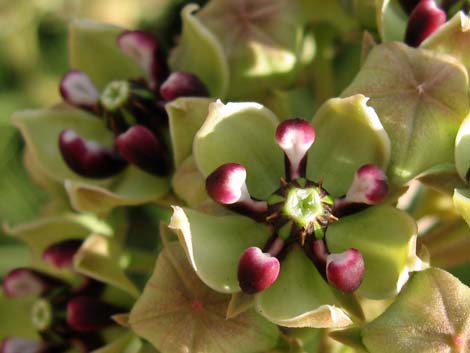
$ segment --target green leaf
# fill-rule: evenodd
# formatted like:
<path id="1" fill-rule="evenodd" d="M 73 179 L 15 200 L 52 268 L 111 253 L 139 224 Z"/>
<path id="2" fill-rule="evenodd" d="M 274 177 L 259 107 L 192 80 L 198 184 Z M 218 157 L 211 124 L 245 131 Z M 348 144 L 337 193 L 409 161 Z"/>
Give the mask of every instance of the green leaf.
<path id="1" fill-rule="evenodd" d="M 294 246 L 282 262 L 279 276 L 272 286 L 256 295 L 256 310 L 270 321 L 282 326 L 293 327 L 334 328 L 347 326 L 352 323 L 349 317 L 338 307 L 338 303 L 334 295 L 333 290 L 319 273 L 314 265 L 301 248 Z"/>
<path id="2" fill-rule="evenodd" d="M 470 117 L 467 117 L 462 123 L 458 131 L 455 142 L 455 166 L 459 175 L 464 181 L 468 182 L 470 177 L 470 138 Z"/>
<path id="3" fill-rule="evenodd" d="M 397 294 L 406 282 L 409 276 L 409 272 L 422 269 L 424 265 L 416 254 L 416 235 L 417 229 L 414 220 L 404 212 L 389 206 L 374 206 L 356 214 L 342 218 L 337 222 L 329 226 L 327 234 L 327 242 L 329 250 L 334 253 L 339 253 L 351 248 L 357 248 L 364 257 L 365 271 L 363 282 L 356 293 L 372 299 L 383 299 Z"/>
<path id="4" fill-rule="evenodd" d="M 240 291 L 237 276 L 237 271 L 239 259 L 244 250 L 251 246 L 263 247 L 270 236 L 270 231 L 267 227 L 254 221 L 247 217 L 239 216 L 213 216 L 177 206 L 173 206 L 174 212 L 170 222 L 169 228 L 177 232 L 180 241 L 184 248 L 192 266 L 202 281 L 215 290 L 226 293 L 232 293 Z"/>
<path id="5" fill-rule="evenodd" d="M 468 51 L 468 45 L 470 45 L 470 18 L 464 12 L 460 11 L 453 16 L 451 20 L 448 21 L 429 36 L 420 46 L 421 48 L 430 49 L 434 51 L 451 55 L 461 61 L 468 70 L 470 69 L 470 54 Z"/>
<path id="6" fill-rule="evenodd" d="M 120 259 L 121 255 L 121 249 L 114 239 L 105 237 L 100 235 L 95 234 L 88 237 L 74 258 L 74 266 L 77 271 L 85 275 L 118 288 L 124 291 L 134 297 L 138 297 L 139 293 L 137 288 L 127 276 L 122 268 Z"/>
<path id="7" fill-rule="evenodd" d="M 344 195 L 348 189 L 358 168 L 365 164 L 374 163 L 386 170 L 390 157 L 390 140 L 373 108 L 367 106 L 368 98 L 362 95 L 357 95 L 347 98 L 334 98 L 329 100 L 322 105 L 312 120 L 316 133 L 316 140 L 309 151 L 307 176 L 312 180 L 323 180 L 325 189 L 333 195 L 338 196 Z"/>
<path id="8" fill-rule="evenodd" d="M 268 109 L 256 103 L 229 103 L 225 105 L 219 101 L 209 105 L 209 114 L 204 124 L 197 133 L 194 141 L 193 152 L 197 166 L 204 176 L 208 175 L 221 165 L 225 163 L 240 163 L 247 169 L 247 187 L 254 197 L 262 199 L 267 197 L 279 187 L 279 179 L 284 175 L 283 156 L 281 149 L 276 144 L 274 139 L 276 128 L 278 122 L 276 116 Z"/>
<path id="9" fill-rule="evenodd" d="M 229 82 L 229 69 L 226 57 L 222 47 L 216 38 L 200 21 L 193 13 L 198 9 L 198 5 L 194 4 L 189 4 L 183 9 L 181 14 L 183 22 L 183 26 L 180 44 L 173 50 L 169 60 L 172 70 L 188 71 L 197 75 L 207 86 L 211 95 L 215 97 L 224 98 L 227 92 Z"/>
<path id="10" fill-rule="evenodd" d="M 400 185 L 422 172 L 438 164 L 453 163 L 454 141 L 459 125 L 469 112 L 468 90 L 468 78 L 465 68 L 455 59 L 434 52 L 411 48 L 401 43 L 386 43 L 373 48 L 362 68 L 352 83 L 341 95 L 345 96 L 360 93 L 370 97 L 369 105 L 374 108 L 390 138 L 392 146 L 391 164 L 389 168 L 392 183 Z"/>
<path id="11" fill-rule="evenodd" d="M 211 102 L 213 102 L 214 99 L 189 97 L 182 97 L 166 104 L 165 108 L 168 114 L 170 134 L 171 138 L 173 157 L 175 167 L 177 167 L 187 158 L 192 154 L 192 147 L 194 138 L 196 133 L 203 124 L 208 114 L 208 107 Z"/>
<path id="12" fill-rule="evenodd" d="M 150 341 L 154 347 L 163 353 L 216 353 L 231 352 L 246 353 L 266 351 L 273 347 L 277 342 L 279 332 L 275 325 L 269 323 L 251 310 L 231 319 L 225 319 L 225 313 L 230 297 L 213 291 L 202 283 L 192 270 L 181 247 L 174 242 L 167 245 L 160 254 L 153 274 L 146 286 L 142 295 L 131 310 L 129 322 L 132 330 L 142 337 Z"/>
<path id="13" fill-rule="evenodd" d="M 112 25 L 96 22 L 90 20 L 76 19 L 70 22 L 69 29 L 69 60 L 71 69 L 78 69 L 84 71 L 98 88 L 102 89 L 110 82 L 114 80 L 143 77 L 144 73 L 136 63 L 122 53 L 118 47 L 116 41 L 118 36 L 124 29 Z"/>
<path id="14" fill-rule="evenodd" d="M 363 328 L 362 332 L 363 342 L 370 353 L 406 353 L 410 352 L 421 353 L 431 352 L 436 353 L 462 353 L 467 352 L 470 345 L 470 289 L 464 285 L 457 279 L 445 271 L 435 268 L 431 268 L 414 274 L 396 300 L 383 314 Z"/>

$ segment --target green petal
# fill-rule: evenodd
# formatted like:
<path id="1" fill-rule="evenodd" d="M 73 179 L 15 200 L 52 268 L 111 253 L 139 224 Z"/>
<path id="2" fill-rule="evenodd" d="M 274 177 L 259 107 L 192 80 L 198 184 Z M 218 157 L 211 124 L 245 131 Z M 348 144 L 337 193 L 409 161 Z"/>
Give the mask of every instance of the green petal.
<path id="1" fill-rule="evenodd" d="M 417 179 L 418 180 L 427 186 L 431 187 L 432 189 L 440 191 L 449 195 L 453 194 L 455 188 L 463 188 L 467 186 L 462 180 L 456 170 L 455 165 L 451 164 L 446 164 L 444 165 L 438 165 L 426 171 L 418 176 Z"/>
<path id="2" fill-rule="evenodd" d="M 470 157 L 469 153 L 470 149 L 470 117 L 467 117 L 462 123 L 458 131 L 457 136 L 455 142 L 455 166 L 459 175 L 464 181 L 468 182 L 470 177 Z"/>
<path id="3" fill-rule="evenodd" d="M 458 127 L 469 111 L 468 90 L 468 79 L 466 70 L 458 61 L 449 56 L 410 47 L 400 43 L 384 43 L 373 48 L 360 71 L 352 83 L 341 95 L 345 96 L 360 93 L 370 97 L 369 105 L 374 108 L 391 140 L 392 146 L 391 164 L 388 168 L 392 183 L 399 185 L 409 180 L 421 172 L 439 164 L 453 163 L 454 142 Z"/>
<path id="4" fill-rule="evenodd" d="M 215 37 L 192 13 L 198 9 L 198 5 L 194 4 L 189 4 L 183 9 L 181 14 L 183 22 L 183 26 L 181 40 L 179 44 L 172 53 L 169 59 L 172 70 L 188 71 L 197 75 L 208 87 L 210 94 L 215 97 L 224 98 L 227 92 L 229 77 L 229 70 L 227 61 L 223 49 Z"/>
<path id="5" fill-rule="evenodd" d="M 205 178 L 198 169 L 192 157 L 190 157 L 182 162 L 175 172 L 172 179 L 172 188 L 176 196 L 186 203 L 185 204 L 192 208 L 196 208 L 202 204 L 205 201 L 209 199 L 205 186 Z"/>
<path id="6" fill-rule="evenodd" d="M 470 227 L 470 189 L 455 189 L 453 197 L 453 201 L 455 209 L 462 217 L 467 223 Z"/>
<path id="7" fill-rule="evenodd" d="M 48 218 L 44 218 L 28 223 L 21 224 L 13 227 L 4 224 L 4 231 L 9 235 L 21 240 L 27 244 L 31 251 L 31 260 L 34 267 L 50 272 L 54 270 L 51 267 L 45 264 L 42 259 L 42 255 L 46 248 L 53 244 L 69 239 L 85 239 L 90 233 L 95 232 L 107 236 L 111 236 L 114 232 L 107 224 L 91 215 L 81 215 L 69 213 Z"/>
<path id="8" fill-rule="evenodd" d="M 313 180 L 323 180 L 325 189 L 335 196 L 340 196 L 346 193 L 354 177 L 356 170 L 362 165 L 372 163 L 386 169 L 390 156 L 390 140 L 373 108 L 367 106 L 368 98 L 362 95 L 356 95 L 346 98 L 332 98 L 322 105 L 312 120 L 316 133 L 316 140 L 310 150 L 308 157 L 308 167 L 307 176 Z"/>
<path id="9" fill-rule="evenodd" d="M 228 352 L 249 353 L 269 351 L 277 342 L 279 332 L 275 325 L 268 322 L 251 310 L 243 313 L 232 319 L 225 319 L 225 313 L 230 297 L 213 291 L 202 283 L 194 273 L 185 257 L 184 252 L 176 241 L 166 245 L 163 251 L 159 255 L 155 269 L 143 292 L 130 313 L 129 322 L 133 331 L 150 342 L 157 349 L 163 353 L 224 353 Z"/>
<path id="10" fill-rule="evenodd" d="M 83 110 L 79 109 L 64 104 L 52 108 L 20 111 L 13 114 L 12 118 L 12 122 L 21 132 L 28 148 L 38 167 L 52 179 L 61 183 L 66 179 L 77 180 L 102 185 L 106 185 L 107 181 L 101 181 L 99 182 L 81 177 L 76 174 L 68 168 L 63 159 L 58 146 L 59 136 L 62 130 L 69 128 L 75 130 L 80 136 L 97 141 L 105 145 L 110 145 L 113 137 L 111 132 L 107 130 L 103 122 L 95 116 L 88 113 Z"/>
<path id="11" fill-rule="evenodd" d="M 130 166 L 120 175 L 115 178 L 113 184 L 106 188 L 86 182 L 74 181 L 67 180 L 65 183 L 66 190 L 70 198 L 70 202 L 75 209 L 82 212 L 90 212 L 106 214 L 114 207 L 128 205 L 137 205 L 150 202 L 156 202 L 169 191 L 170 183 L 168 177 L 158 177 L 142 171 L 135 167 Z"/>
<path id="12" fill-rule="evenodd" d="M 406 282 L 409 276 L 409 272 L 422 269 L 424 265 L 416 255 L 416 235 L 417 229 L 414 220 L 404 212 L 389 206 L 373 206 L 361 212 L 342 218 L 336 223 L 329 226 L 327 233 L 327 241 L 329 250 L 333 253 L 339 253 L 351 248 L 357 248 L 364 257 L 365 265 L 365 273 L 363 281 L 358 290 L 359 294 L 372 299 L 383 299 L 397 294 Z"/>
<path id="13" fill-rule="evenodd" d="M 189 97 L 183 97 L 168 103 L 165 107 L 168 115 L 174 163 L 176 168 L 187 158 L 192 154 L 192 147 L 194 138 L 196 133 L 203 124 L 208 114 L 208 107 L 211 102 L 213 102 L 214 99 Z"/>
<path id="14" fill-rule="evenodd" d="M 225 105 L 218 101 L 209 105 L 209 114 L 204 124 L 196 135 L 193 147 L 193 152 L 197 166 L 206 177 L 222 164 L 234 162 L 244 165 L 247 171 L 247 181 L 248 189 L 254 197 L 262 199 L 266 198 L 279 187 L 279 178 L 284 176 L 283 157 L 282 151 L 276 144 L 274 139 L 276 128 L 278 122 L 276 117 L 271 111 L 256 103 L 229 103 Z"/>
<path id="15" fill-rule="evenodd" d="M 232 99 L 240 100 L 264 91 L 289 85 L 295 79 L 303 45 L 304 35 L 301 9 L 296 2 L 281 0 L 251 0 L 249 6 L 244 2 L 235 2 L 228 0 L 215 0 L 208 3 L 195 15 L 205 27 L 209 31 L 217 38 L 225 53 L 230 71 L 230 83 L 228 96 Z M 186 60 L 193 60 L 189 56 Z"/>
<path id="16" fill-rule="evenodd" d="M 117 339 L 103 347 L 93 351 L 90 353 L 136 353 L 140 352 L 143 345 L 141 340 L 134 334 L 130 332 Z"/>
<path id="17" fill-rule="evenodd" d="M 15 298 L 13 299 L 5 297 L 3 293 L 0 293 L 0 311 L 3 318 L 8 320 L 8 322 L 0 325 L 0 341 L 7 337 L 14 336 L 34 339 L 38 337 L 35 327 L 33 327 L 31 317 L 31 310 L 36 298 L 32 297 L 24 298 Z"/>
<path id="18" fill-rule="evenodd" d="M 74 258 L 74 266 L 77 271 L 85 275 L 118 288 L 135 297 L 139 296 L 139 291 L 127 276 L 122 268 L 119 260 L 121 256 L 121 250 L 116 241 L 112 240 L 114 239 L 95 234 L 88 237 Z"/>
<path id="19" fill-rule="evenodd" d="M 352 323 L 348 316 L 339 308 L 332 289 L 318 272 L 315 266 L 299 247 L 295 246 L 281 263 L 281 270 L 278 278 L 272 286 L 256 295 L 256 310 L 270 321 L 282 326 L 293 327 L 335 328 L 347 326 Z"/>
<path id="20" fill-rule="evenodd" d="M 74 19 L 69 26 L 69 60 L 71 69 L 78 69 L 85 72 L 99 89 L 103 89 L 111 80 L 125 79 L 145 76 L 143 72 L 138 65 L 120 51 L 116 42 L 118 36 L 124 29 L 112 25 L 86 20 L 82 20 Z"/>
<path id="21" fill-rule="evenodd" d="M 408 21 L 407 16 L 404 12 L 398 0 L 379 0 L 375 1 L 376 5 L 377 23 L 379 33 L 383 41 L 403 41 L 405 36 L 406 27 Z"/>
<path id="22" fill-rule="evenodd" d="M 210 287 L 219 292 L 232 293 L 240 291 L 237 276 L 237 271 L 239 259 L 244 250 L 251 246 L 264 247 L 270 235 L 269 229 L 265 226 L 255 222 L 249 218 L 241 216 L 222 216 L 218 217 L 201 213 L 188 209 L 184 209 L 178 206 L 173 206 L 174 212 L 169 227 L 177 232 L 180 242 L 184 247 L 189 260 L 200 279 Z"/>
<path id="23" fill-rule="evenodd" d="M 436 353 L 459 352 L 468 352 L 470 332 L 470 289 L 449 273 L 436 268 L 431 268 L 427 270 L 415 273 L 392 305 L 380 316 L 362 329 L 362 336 L 363 342 L 370 353 L 386 353 L 431 352 Z"/>
<path id="24" fill-rule="evenodd" d="M 420 46 L 421 48 L 430 49 L 434 51 L 452 55 L 454 57 L 460 60 L 469 71 L 470 67 L 470 54 L 467 47 L 470 45 L 470 18 L 461 11 L 459 12 L 426 39 Z"/>

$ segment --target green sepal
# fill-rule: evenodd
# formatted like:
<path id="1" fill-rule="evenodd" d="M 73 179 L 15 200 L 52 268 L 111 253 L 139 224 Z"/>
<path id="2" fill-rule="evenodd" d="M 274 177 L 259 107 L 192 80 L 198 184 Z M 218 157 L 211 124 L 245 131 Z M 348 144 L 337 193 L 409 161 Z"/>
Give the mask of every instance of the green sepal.
<path id="1" fill-rule="evenodd" d="M 129 332 L 116 339 L 104 346 L 98 349 L 92 351 L 91 353 L 140 353 L 142 349 L 143 345 L 141 340 L 133 333 Z"/>
<path id="2" fill-rule="evenodd" d="M 367 209 L 356 214 L 341 218 L 338 222 L 331 224 L 328 228 L 326 237 L 329 250 L 333 253 L 340 253 L 352 248 L 358 249 L 364 258 L 365 266 L 364 279 L 357 291 L 358 294 L 374 299 L 383 299 L 397 294 L 406 282 L 409 276 L 409 272 L 422 269 L 425 265 L 416 255 L 416 237 L 417 229 L 414 220 L 404 212 L 389 206 L 379 205 Z"/>
<path id="3" fill-rule="evenodd" d="M 256 295 L 255 306 L 259 313 L 270 321 L 282 326 L 293 327 L 335 328 L 348 326 L 352 323 L 350 319 L 340 307 L 333 290 L 318 272 L 315 266 L 300 247 L 293 246 L 282 263 L 279 276 L 273 285 Z"/>
<path id="4" fill-rule="evenodd" d="M 207 285 L 215 290 L 225 293 L 234 293 L 240 291 L 237 275 L 238 262 L 242 253 L 250 246 L 264 247 L 270 235 L 269 228 L 246 217 L 236 215 L 224 216 L 213 216 L 177 206 L 173 206 L 174 212 L 168 227 L 176 232 L 180 241 L 183 246 L 191 265 L 201 280 Z"/>
<path id="5" fill-rule="evenodd" d="M 339 330 L 333 331 L 329 333 L 329 337 L 339 342 L 352 348 L 354 348 L 354 352 L 359 353 L 367 353 L 367 350 L 362 341 L 361 329 L 358 327 L 351 327 L 353 328 L 348 328 L 344 330 Z"/>
<path id="6" fill-rule="evenodd" d="M 418 353 L 431 352 L 439 353 L 450 352 L 467 352 L 469 346 L 470 328 L 468 324 L 470 320 L 470 289 L 450 274 L 437 268 L 431 268 L 414 274 L 392 305 L 379 317 L 365 326 L 362 330 L 362 340 L 370 353 L 403 353 L 414 352 Z"/>
<path id="7" fill-rule="evenodd" d="M 408 181 L 420 173 L 436 165 L 453 162 L 454 140 L 461 122 L 466 116 L 470 108 L 468 98 L 468 79 L 466 70 L 457 60 L 449 56 L 419 49 L 412 48 L 400 43 L 384 43 L 373 48 L 357 76 L 351 84 L 341 95 L 345 96 L 361 93 L 371 98 L 369 103 L 375 110 L 391 140 L 391 161 L 388 173 L 392 184 L 400 185 Z"/>
<path id="8" fill-rule="evenodd" d="M 461 215 L 462 217 L 467 223 L 470 227 L 470 189 L 455 189 L 453 196 L 453 201 L 454 207 L 457 213 Z"/>
<path id="9" fill-rule="evenodd" d="M 192 208 L 198 208 L 201 204 L 209 199 L 209 197 L 206 191 L 205 182 L 205 178 L 198 169 L 192 156 L 182 162 L 176 169 L 172 178 L 172 185 L 173 191 L 177 197 L 181 199 L 187 205 Z"/>
<path id="10" fill-rule="evenodd" d="M 173 71 L 188 71 L 197 75 L 207 86 L 211 95 L 215 97 L 224 98 L 227 93 L 229 81 L 229 69 L 226 57 L 223 48 L 216 38 L 201 22 L 193 13 L 200 7 L 195 4 L 187 4 L 181 12 L 183 26 L 180 44 L 173 51 L 169 59 L 170 66 Z"/>
<path id="11" fill-rule="evenodd" d="M 466 183 L 462 181 L 456 169 L 455 165 L 451 164 L 445 164 L 443 165 L 438 165 L 420 174 L 417 178 L 419 181 L 435 190 L 451 195 L 453 194 L 455 188 L 466 188 Z"/>
<path id="12" fill-rule="evenodd" d="M 207 176 L 224 163 L 239 163 L 247 169 L 247 183 L 250 193 L 256 198 L 265 199 L 279 187 L 279 180 L 284 175 L 283 156 L 282 151 L 277 145 L 274 139 L 278 118 L 269 110 L 258 103 L 232 103 L 224 104 L 219 100 L 209 106 L 209 114 L 203 125 L 194 138 L 193 153 L 196 164 L 203 175 Z"/>
<path id="13" fill-rule="evenodd" d="M 312 124 L 316 132 L 316 140 L 309 150 L 307 168 L 307 177 L 311 180 L 323 180 L 323 186 L 331 194 L 335 196 L 344 195 L 348 189 L 358 168 L 365 164 L 373 163 L 386 170 L 390 157 L 390 140 L 373 108 L 367 105 L 368 98 L 360 94 L 346 98 L 333 98 L 324 103 L 317 112 L 312 120 Z"/>
<path id="14" fill-rule="evenodd" d="M 263 319 L 252 310 L 246 311 L 231 319 L 226 319 L 225 314 L 231 296 L 215 292 L 201 282 L 193 271 L 185 256 L 184 252 L 177 242 L 167 243 L 159 256 L 154 271 L 145 288 L 143 293 L 132 308 L 129 319 L 130 326 L 135 333 L 151 342 L 154 347 L 163 353 L 183 352 L 192 353 L 215 353 L 230 352 L 251 353 L 268 351 L 276 344 L 279 332 L 276 326 Z"/>
<path id="15" fill-rule="evenodd" d="M 101 90 L 110 82 L 114 80 L 144 77 L 144 73 L 138 64 L 121 52 L 117 44 L 117 37 L 124 29 L 111 25 L 89 20 L 75 19 L 69 23 L 69 62 L 71 68 L 80 70 L 87 74 L 95 85 Z"/>

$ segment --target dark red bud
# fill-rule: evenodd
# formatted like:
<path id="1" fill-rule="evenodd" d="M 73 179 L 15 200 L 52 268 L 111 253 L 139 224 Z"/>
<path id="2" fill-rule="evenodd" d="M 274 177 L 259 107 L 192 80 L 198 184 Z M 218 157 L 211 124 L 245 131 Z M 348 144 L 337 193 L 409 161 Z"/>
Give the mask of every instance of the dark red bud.
<path id="1" fill-rule="evenodd" d="M 334 287 L 344 292 L 353 292 L 361 285 L 364 276 L 365 266 L 363 258 L 360 252 L 356 249 L 349 249 L 344 252 L 337 254 L 332 254 L 328 255 L 327 260 L 326 272 L 328 281 Z"/>
<path id="2" fill-rule="evenodd" d="M 124 169 L 126 162 L 112 149 L 98 144 L 98 142 L 82 139 L 74 130 L 67 129 L 62 131 L 59 137 L 59 147 L 63 158 L 67 165 L 76 173 L 82 176 L 92 178 L 107 178 L 113 176 Z"/>
<path id="3" fill-rule="evenodd" d="M 208 176 L 206 180 L 206 189 L 210 197 L 220 204 L 232 204 L 237 202 L 246 198 L 247 188 L 245 183 L 246 179 L 246 170 L 242 165 L 235 163 L 228 163 L 219 167 Z"/>
<path id="4" fill-rule="evenodd" d="M 122 157 L 130 163 L 149 173 L 157 175 L 167 175 L 169 168 L 168 158 L 165 146 L 161 140 L 150 130 L 142 125 L 134 125 L 128 129 L 125 133 L 120 134 L 115 141 L 116 147 Z"/>
<path id="5" fill-rule="evenodd" d="M 52 245 L 47 248 L 43 253 L 43 260 L 52 266 L 59 268 L 68 268 L 72 267 L 73 263 L 73 259 L 76 253 L 79 249 L 84 240 L 81 239 L 69 239 Z"/>
<path id="6" fill-rule="evenodd" d="M 160 95 L 167 101 L 171 101 L 180 97 L 206 97 L 210 95 L 207 88 L 201 80 L 196 76 L 190 73 L 186 72 L 179 71 L 177 72 L 173 72 L 160 87 Z"/>
<path id="7" fill-rule="evenodd" d="M 345 197 L 345 201 L 352 203 L 362 203 L 370 205 L 376 204 L 382 201 L 386 196 L 388 192 L 388 180 L 386 175 L 382 169 L 375 165 L 371 164 L 361 166 L 356 172 L 354 179 Z"/>
<path id="8" fill-rule="evenodd" d="M 19 337 L 7 337 L 2 340 L 0 344 L 0 353 L 42 353 L 41 347 L 41 343 L 33 340 Z"/>
<path id="9" fill-rule="evenodd" d="M 436 5 L 435 0 L 421 0 L 411 13 L 405 35 L 405 43 L 413 47 L 417 47 L 428 37 L 446 22 L 446 13 Z"/>
<path id="10" fill-rule="evenodd" d="M 420 0 L 399 0 L 399 2 L 404 11 L 408 14 L 408 15 L 412 13 L 413 9 L 416 7 Z"/>
<path id="11" fill-rule="evenodd" d="M 77 70 L 71 70 L 65 73 L 60 84 L 60 91 L 61 95 L 65 101 L 74 106 L 91 108 L 97 104 L 100 96 L 98 89 L 94 85 L 90 78 L 84 72 Z"/>
<path id="12" fill-rule="evenodd" d="M 113 323 L 111 316 L 119 312 L 119 309 L 102 301 L 96 297 L 88 296 L 77 296 L 68 301 L 67 306 L 67 323 L 75 330 L 84 332 L 97 331 L 106 327 Z"/>
<path id="13" fill-rule="evenodd" d="M 260 292 L 272 285 L 276 280 L 280 271 L 280 264 L 279 260 L 268 253 L 263 253 L 262 250 L 256 247 L 250 247 L 245 250 L 240 258 L 238 269 L 238 278 L 239 284 L 243 292 L 248 294 L 252 294 Z"/>
<path id="14" fill-rule="evenodd" d="M 60 280 L 45 274 L 29 268 L 17 268 L 10 271 L 3 279 L 3 289 L 6 296 L 16 298 L 32 295 L 39 295 L 63 283 Z"/>

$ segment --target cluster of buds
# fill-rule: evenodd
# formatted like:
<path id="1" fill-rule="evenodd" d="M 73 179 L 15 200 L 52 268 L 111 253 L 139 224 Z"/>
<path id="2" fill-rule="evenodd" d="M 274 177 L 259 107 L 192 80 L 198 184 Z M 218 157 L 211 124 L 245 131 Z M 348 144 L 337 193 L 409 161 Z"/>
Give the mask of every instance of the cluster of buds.
<path id="1" fill-rule="evenodd" d="M 7 337 L 0 343 L 0 353 L 62 353 L 74 349 L 82 353 L 91 352 L 104 344 L 100 331 L 114 323 L 111 316 L 124 310 L 99 298 L 105 288 L 103 284 L 87 277 L 83 277 L 80 285 L 74 286 L 63 280 L 31 268 L 16 268 L 9 272 L 3 280 L 3 290 L 5 295 L 10 298 L 19 298 L 33 296 L 37 298 L 32 307 L 31 314 L 31 321 L 42 341 L 33 340 L 20 337 Z M 59 269 L 72 268 L 73 258 L 83 241 L 73 239 L 54 244 L 46 249 L 43 254 L 43 260 Z"/>
<path id="2" fill-rule="evenodd" d="M 315 131 L 308 121 L 300 119 L 293 119 L 282 122 L 278 127 L 275 136 L 277 143 L 284 152 L 286 176 L 280 181 L 281 187 L 266 200 L 257 200 L 250 196 L 246 183 L 246 170 L 242 165 L 234 163 L 225 164 L 219 167 L 208 176 L 206 183 L 208 194 L 217 202 L 236 212 L 252 218 L 269 226 L 273 234 L 263 248 L 250 247 L 244 251 L 239 260 L 238 273 L 239 284 L 243 292 L 250 294 L 260 292 L 272 285 L 278 277 L 281 270 L 281 262 L 290 248 L 296 244 L 302 247 L 306 255 L 310 258 L 324 278 L 334 287 L 344 292 L 354 292 L 362 282 L 365 266 L 361 253 L 356 249 L 352 248 L 338 254 L 329 252 L 325 238 L 329 224 L 383 200 L 388 192 L 387 178 L 379 167 L 369 164 L 359 168 L 347 193 L 341 197 L 333 198 L 323 187 L 321 183 L 306 179 L 307 154 L 315 139 Z"/>
<path id="3" fill-rule="evenodd" d="M 103 119 L 115 137 L 113 147 L 107 147 L 91 140 L 87 140 L 77 134 L 74 130 L 66 129 L 61 132 L 59 139 L 59 147 L 64 160 L 73 171 L 82 176 L 92 178 L 108 178 L 123 170 L 129 163 L 148 173 L 160 176 L 168 174 L 170 167 L 168 148 L 164 140 L 164 129 L 167 125 L 167 117 L 164 107 L 165 103 L 183 96 L 208 96 L 209 92 L 204 84 L 193 74 L 186 72 L 174 72 L 169 74 L 165 59 L 159 44 L 151 34 L 141 31 L 125 31 L 118 37 L 117 44 L 121 51 L 136 62 L 145 72 L 147 79 L 140 78 L 110 81 L 101 93 L 86 73 L 76 70 L 71 70 L 64 75 L 60 85 L 60 91 L 63 98 L 67 103 L 90 112 Z"/>

